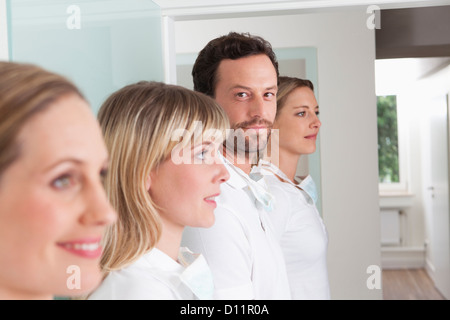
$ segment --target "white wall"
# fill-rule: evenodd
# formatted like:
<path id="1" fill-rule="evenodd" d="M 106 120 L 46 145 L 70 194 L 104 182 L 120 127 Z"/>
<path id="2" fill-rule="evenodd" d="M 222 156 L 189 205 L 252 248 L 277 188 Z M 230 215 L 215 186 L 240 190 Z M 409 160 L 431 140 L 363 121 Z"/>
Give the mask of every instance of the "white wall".
<path id="1" fill-rule="evenodd" d="M 271 42 L 274 48 L 312 46 L 318 48 L 318 98 L 321 109 L 322 126 L 320 136 L 323 209 L 323 217 L 329 233 L 329 273 L 332 299 L 382 299 L 381 289 L 368 289 L 367 284 L 368 275 L 367 268 L 372 265 L 380 265 L 380 222 L 378 198 L 378 171 L 377 148 L 376 107 L 374 72 L 375 46 L 374 32 L 366 27 L 367 14 L 364 10 L 302 14 L 283 16 L 239 18 L 175 22 L 176 49 L 177 53 L 187 53 L 198 52 L 209 40 L 232 30 L 242 32 L 246 31 L 262 36 Z"/>
<path id="2" fill-rule="evenodd" d="M 450 64 L 446 66 L 418 80 L 410 90 L 410 105 L 417 110 L 418 126 L 421 135 L 417 142 L 420 144 L 422 166 L 421 170 L 422 178 L 422 183 L 419 189 L 421 196 L 424 217 L 425 239 L 427 245 L 425 266 L 436 287 L 446 298 L 450 298 L 450 280 L 449 217 L 448 172 L 449 168 L 448 157 L 448 136 L 449 119 L 448 114 L 448 95 L 450 91 Z M 435 190 L 428 190 L 432 186 Z"/>
<path id="3" fill-rule="evenodd" d="M 7 26 L 7 15 L 6 4 L 6 0 L 0 0 L 0 61 L 9 60 L 8 47 L 8 42 L 7 33 L 8 35 Z"/>

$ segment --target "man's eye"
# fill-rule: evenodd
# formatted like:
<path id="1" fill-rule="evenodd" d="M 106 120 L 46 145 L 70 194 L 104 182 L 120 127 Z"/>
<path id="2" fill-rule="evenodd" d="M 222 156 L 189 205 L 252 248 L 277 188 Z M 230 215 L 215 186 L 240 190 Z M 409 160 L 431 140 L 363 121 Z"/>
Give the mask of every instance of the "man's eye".
<path id="1" fill-rule="evenodd" d="M 235 95 L 240 98 L 244 98 L 248 96 L 247 93 L 243 92 L 240 92 Z"/>

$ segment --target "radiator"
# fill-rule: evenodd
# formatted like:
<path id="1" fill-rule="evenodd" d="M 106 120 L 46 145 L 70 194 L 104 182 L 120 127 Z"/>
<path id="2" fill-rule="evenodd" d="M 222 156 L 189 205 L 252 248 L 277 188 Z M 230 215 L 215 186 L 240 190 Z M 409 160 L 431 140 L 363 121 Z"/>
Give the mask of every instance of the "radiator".
<path id="1" fill-rule="evenodd" d="M 381 245 L 400 245 L 402 240 L 401 234 L 400 221 L 400 211 L 397 209 L 381 209 Z"/>

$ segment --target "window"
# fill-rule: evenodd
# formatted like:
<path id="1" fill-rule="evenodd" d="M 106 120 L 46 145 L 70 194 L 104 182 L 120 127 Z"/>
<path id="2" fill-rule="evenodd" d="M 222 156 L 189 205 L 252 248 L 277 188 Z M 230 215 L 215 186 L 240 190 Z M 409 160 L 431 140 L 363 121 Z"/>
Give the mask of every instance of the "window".
<path id="1" fill-rule="evenodd" d="M 399 152 L 398 136 L 397 115 L 397 100 L 395 95 L 391 95 L 387 96 L 377 96 L 377 104 L 378 140 L 378 151 L 379 173 L 379 182 L 383 184 L 400 183 Z"/>

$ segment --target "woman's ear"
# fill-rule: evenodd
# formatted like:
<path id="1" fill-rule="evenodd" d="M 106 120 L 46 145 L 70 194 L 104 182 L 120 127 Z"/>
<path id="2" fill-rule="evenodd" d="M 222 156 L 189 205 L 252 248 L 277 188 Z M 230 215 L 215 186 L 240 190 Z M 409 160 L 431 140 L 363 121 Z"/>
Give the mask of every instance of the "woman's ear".
<path id="1" fill-rule="evenodd" d="M 147 177 L 145 186 L 147 191 L 151 190 L 150 189 L 151 183 L 151 177 L 150 173 Z"/>

